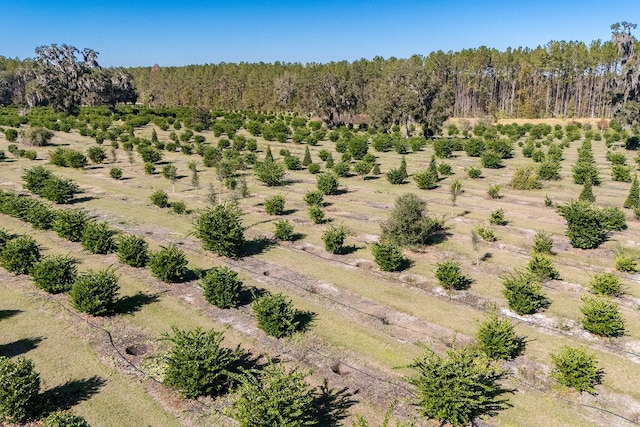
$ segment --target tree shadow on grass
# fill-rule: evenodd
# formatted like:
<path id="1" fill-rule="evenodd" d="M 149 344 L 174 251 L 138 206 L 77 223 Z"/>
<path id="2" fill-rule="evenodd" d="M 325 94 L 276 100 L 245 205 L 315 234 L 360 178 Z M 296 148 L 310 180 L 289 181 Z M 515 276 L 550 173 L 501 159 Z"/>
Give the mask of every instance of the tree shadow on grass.
<path id="1" fill-rule="evenodd" d="M 253 287 L 243 288 L 240 294 L 239 303 L 238 301 L 238 306 L 243 306 L 251 304 L 255 300 L 267 293 L 266 289 Z"/>
<path id="2" fill-rule="evenodd" d="M 74 198 L 67 203 L 69 205 L 73 205 L 90 201 L 95 199 L 95 197 L 91 196 L 86 196 L 82 197 L 78 197 Z"/>
<path id="3" fill-rule="evenodd" d="M 0 320 L 6 319 L 14 316 L 22 312 L 22 310 L 6 309 L 7 310 L 3 309 L 4 310 L 0 310 Z"/>
<path id="4" fill-rule="evenodd" d="M 275 244 L 274 240 L 270 238 L 264 236 L 260 236 L 246 242 L 243 249 L 243 256 L 250 256 L 262 254 L 268 250 L 271 246 Z"/>
<path id="5" fill-rule="evenodd" d="M 10 358 L 26 353 L 36 348 L 40 342 L 44 340 L 44 337 L 36 337 L 34 338 L 28 338 L 22 339 L 9 343 L 0 345 L 0 356 L 4 356 Z"/>
<path id="6" fill-rule="evenodd" d="M 364 248 L 364 246 L 359 246 L 354 244 L 354 245 L 343 246 L 339 253 L 339 254 L 344 255 L 348 255 L 353 253 L 360 249 Z"/>
<path id="7" fill-rule="evenodd" d="M 107 381 L 97 376 L 94 376 L 86 379 L 70 381 L 64 384 L 57 386 L 42 393 L 41 398 L 43 403 L 42 416 L 45 416 L 58 409 L 67 410 L 81 402 L 86 401 L 94 395 L 98 393 L 100 389 Z"/>
<path id="8" fill-rule="evenodd" d="M 138 292 L 137 294 L 130 296 L 126 296 L 119 299 L 116 304 L 115 312 L 121 314 L 132 314 L 140 310 L 144 306 L 158 301 L 159 297 L 159 294 L 147 294 L 142 292 Z"/>
<path id="9" fill-rule="evenodd" d="M 346 387 L 340 390 L 330 389 L 326 380 L 323 385 L 318 388 L 317 393 L 314 397 L 313 405 L 314 409 L 314 417 L 318 422 L 318 426 L 331 426 L 342 425 L 341 421 L 345 419 L 349 416 L 349 409 L 358 402 L 354 397 L 359 391 L 352 392 Z"/>
<path id="10" fill-rule="evenodd" d="M 312 325 L 314 320 L 317 316 L 316 313 L 309 311 L 297 311 L 296 316 L 295 314 L 294 322 L 297 322 L 297 326 L 296 331 L 300 332 L 304 332 L 309 329 Z"/>

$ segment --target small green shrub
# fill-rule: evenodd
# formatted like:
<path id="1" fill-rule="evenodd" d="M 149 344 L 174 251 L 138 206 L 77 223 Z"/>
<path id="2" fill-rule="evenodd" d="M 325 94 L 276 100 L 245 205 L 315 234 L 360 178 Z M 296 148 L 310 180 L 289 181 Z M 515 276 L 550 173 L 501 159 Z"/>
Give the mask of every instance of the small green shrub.
<path id="1" fill-rule="evenodd" d="M 559 353 L 550 355 L 554 365 L 552 375 L 559 383 L 577 390 L 581 393 L 585 391 L 591 393 L 595 392 L 595 385 L 600 384 L 603 374 L 602 370 L 598 368 L 596 357 L 582 348 L 575 348 L 564 346 Z"/>
<path id="2" fill-rule="evenodd" d="M 472 166 L 468 168 L 467 167 L 466 171 L 469 178 L 473 179 L 477 179 L 481 177 L 482 175 L 482 171 L 479 167 Z"/>
<path id="3" fill-rule="evenodd" d="M 485 353 L 490 358 L 496 360 L 507 360 L 512 359 L 517 356 L 521 352 L 523 345 L 523 340 L 516 335 L 514 325 L 510 319 L 501 320 L 495 312 L 491 312 L 480 325 L 476 334 L 476 337 L 481 351 Z"/>
<path id="4" fill-rule="evenodd" d="M 238 274 L 234 271 L 226 267 L 214 267 L 209 270 L 204 278 L 200 280 L 202 288 L 203 286 L 205 299 L 210 303 L 220 308 L 235 308 L 239 304 L 242 290 L 243 282 L 238 278 Z"/>
<path id="5" fill-rule="evenodd" d="M 98 146 L 93 146 L 88 149 L 87 153 L 87 157 L 91 160 L 91 162 L 95 164 L 99 164 L 103 162 L 106 158 L 107 157 L 105 152 L 104 149 Z"/>
<path id="6" fill-rule="evenodd" d="M 284 213 L 285 203 L 285 196 L 281 194 L 278 194 L 271 197 L 265 199 L 264 202 L 265 212 L 269 215 L 281 215 Z"/>
<path id="7" fill-rule="evenodd" d="M 448 290 L 458 290 L 465 289 L 468 287 L 470 280 L 462 274 L 461 266 L 460 263 L 452 259 L 448 259 L 444 261 L 436 264 L 436 269 L 435 276 L 438 281 L 439 285 Z"/>
<path id="8" fill-rule="evenodd" d="M 339 186 L 339 182 L 338 178 L 334 173 L 330 172 L 325 172 L 317 175 L 317 189 L 325 195 L 329 195 L 336 194 Z"/>
<path id="9" fill-rule="evenodd" d="M 504 278 L 503 281 L 504 288 L 503 293 L 507 301 L 509 308 L 521 315 L 532 314 L 549 305 L 548 299 L 544 296 L 541 286 L 537 277 L 529 272 L 524 272 L 516 271 L 516 273 Z"/>
<path id="10" fill-rule="evenodd" d="M 117 245 L 117 253 L 119 262 L 134 267 L 142 267 L 146 266 L 148 259 L 148 244 L 143 237 L 134 235 L 125 235 L 119 237 Z"/>
<path id="11" fill-rule="evenodd" d="M 298 318 L 300 313 L 293 307 L 293 303 L 281 293 L 272 294 L 268 293 L 255 300 L 252 304 L 252 309 L 257 318 L 259 327 L 269 335 L 277 338 L 281 338 L 291 336 L 294 332 L 298 331 L 301 326 Z"/>
<path id="12" fill-rule="evenodd" d="M 490 223 L 494 225 L 505 225 L 509 222 L 505 219 L 504 210 L 501 208 L 499 209 L 491 212 L 489 220 Z"/>
<path id="13" fill-rule="evenodd" d="M 316 205 L 312 205 L 309 209 L 308 213 L 311 220 L 316 224 L 321 224 L 325 222 L 325 215 L 321 208 L 320 207 Z"/>
<path id="14" fill-rule="evenodd" d="M 114 236 L 118 233 L 109 227 L 108 223 L 102 222 L 91 221 L 86 223 L 82 233 L 81 243 L 83 248 L 88 251 L 95 254 L 106 254 L 114 252 L 117 248 L 117 245 Z"/>
<path id="15" fill-rule="evenodd" d="M 479 226 L 476 229 L 477 234 L 485 241 L 488 242 L 493 242 L 497 241 L 497 238 L 493 229 L 489 227 Z"/>
<path id="16" fill-rule="evenodd" d="M 151 194 L 150 198 L 153 204 L 161 208 L 165 208 L 169 206 L 168 197 L 167 193 L 164 190 L 158 189 Z"/>
<path id="17" fill-rule="evenodd" d="M 52 223 L 52 229 L 57 233 L 59 237 L 66 239 L 73 242 L 80 242 L 82 239 L 82 235 L 85 227 L 89 220 L 89 219 L 85 211 L 81 210 L 67 210 L 61 209 L 56 212 L 56 215 Z"/>
<path id="18" fill-rule="evenodd" d="M 309 206 L 321 206 L 323 202 L 324 195 L 322 191 L 318 190 L 311 190 L 305 194 L 304 199 L 305 203 Z"/>
<path id="19" fill-rule="evenodd" d="M 43 421 L 43 427 L 90 427 L 89 423 L 81 416 L 69 412 L 65 412 L 61 410 L 56 410 L 48 415 Z"/>
<path id="20" fill-rule="evenodd" d="M 400 248 L 393 242 L 375 242 L 371 244 L 371 251 L 374 257 L 376 264 L 384 271 L 396 271 L 402 268 L 406 261 Z"/>
<path id="21" fill-rule="evenodd" d="M 118 278 L 110 268 L 105 270 L 97 271 L 89 270 L 79 274 L 73 284 L 69 294 L 74 307 L 80 311 L 96 316 L 104 316 L 113 314 L 119 290 Z"/>
<path id="22" fill-rule="evenodd" d="M 241 218 L 242 213 L 236 205 L 232 204 L 224 204 L 207 208 L 199 215 L 194 224 L 195 234 L 202 242 L 205 250 L 210 250 L 222 256 L 238 256 L 245 244 L 244 231 Z"/>
<path id="23" fill-rule="evenodd" d="M 171 202 L 171 207 L 174 213 L 179 214 L 184 214 L 186 211 L 186 204 L 182 201 Z"/>
<path id="24" fill-rule="evenodd" d="M 531 256 L 529 260 L 527 268 L 530 273 L 536 276 L 539 280 L 543 282 L 549 279 L 559 279 L 559 274 L 553 263 L 552 259 L 549 255 L 540 253 L 534 252 Z"/>
<path id="25" fill-rule="evenodd" d="M 23 235 L 7 241 L 0 255 L 0 265 L 8 271 L 18 274 L 26 274 L 30 273 L 34 265 L 41 259 L 40 248 L 37 242 L 31 236 Z"/>
<path id="26" fill-rule="evenodd" d="M 54 293 L 66 292 L 70 290 L 77 276 L 76 260 L 72 257 L 58 255 L 46 257 L 34 264 L 31 270 L 31 275 L 35 285 L 49 293 Z"/>
<path id="27" fill-rule="evenodd" d="M 21 423 L 25 421 L 37 411 L 39 402 L 40 380 L 39 374 L 35 372 L 33 362 L 21 356 L 13 359 L 4 356 L 0 356 L 0 420 L 5 420 L 11 423 Z"/>
<path id="28" fill-rule="evenodd" d="M 593 278 L 589 282 L 589 286 L 595 293 L 599 295 L 614 296 L 620 296 L 622 292 L 621 284 L 619 278 L 615 274 L 611 273 L 604 272 L 595 274 Z"/>
<path id="29" fill-rule="evenodd" d="M 324 243 L 325 249 L 329 252 L 333 254 L 338 254 L 342 252 L 345 239 L 347 235 L 346 229 L 342 225 L 338 228 L 331 226 L 323 233 L 322 239 Z"/>
<path id="30" fill-rule="evenodd" d="M 153 276 L 165 282 L 172 283 L 178 283 L 183 281 L 186 274 L 188 261 L 183 250 L 171 243 L 168 247 L 163 247 L 158 251 L 150 254 L 148 262 Z"/>
<path id="31" fill-rule="evenodd" d="M 438 173 L 445 176 L 448 176 L 453 174 L 453 170 L 451 164 L 450 164 L 446 162 L 441 162 L 437 167 Z"/>
<path id="32" fill-rule="evenodd" d="M 120 180 L 122 178 L 123 174 L 123 170 L 117 167 L 113 167 L 111 168 L 110 169 L 110 177 L 116 180 Z"/>
<path id="33" fill-rule="evenodd" d="M 552 255 L 553 243 L 550 234 L 545 233 L 540 231 L 538 231 L 534 237 L 534 242 L 532 248 L 532 253 Z"/>
<path id="34" fill-rule="evenodd" d="M 275 228 L 275 239 L 285 241 L 290 241 L 294 240 L 295 236 L 294 229 L 293 225 L 287 220 L 281 220 L 274 223 Z"/>
<path id="35" fill-rule="evenodd" d="M 512 188 L 519 190 L 525 190 L 538 189 L 542 187 L 539 181 L 539 177 L 536 168 L 532 165 L 521 167 L 517 168 L 511 180 L 511 184 Z"/>
<path id="36" fill-rule="evenodd" d="M 501 186 L 498 184 L 492 184 L 494 185 L 490 185 L 487 191 L 488 195 L 493 199 L 500 199 L 502 196 L 501 197 L 500 192 Z"/>
<path id="37" fill-rule="evenodd" d="M 583 327 L 588 331 L 599 336 L 610 337 L 615 337 L 623 335 L 625 331 L 625 323 L 619 310 L 618 304 L 604 299 L 585 295 L 582 299 L 583 303 L 581 310 L 583 315 L 582 322 Z"/>
<path id="38" fill-rule="evenodd" d="M 624 252 L 617 253 L 615 260 L 615 267 L 618 271 L 630 273 L 634 273 L 638 271 L 637 261 L 635 257 Z"/>

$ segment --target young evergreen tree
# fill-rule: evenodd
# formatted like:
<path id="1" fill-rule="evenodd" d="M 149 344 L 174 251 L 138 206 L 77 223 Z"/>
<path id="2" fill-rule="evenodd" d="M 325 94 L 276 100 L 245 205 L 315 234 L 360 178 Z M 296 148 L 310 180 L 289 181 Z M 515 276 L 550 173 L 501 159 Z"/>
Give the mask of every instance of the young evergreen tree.
<path id="1" fill-rule="evenodd" d="M 310 164 L 312 163 L 311 155 L 310 152 L 308 144 L 305 148 L 305 152 L 304 157 L 302 161 L 302 165 L 306 167 Z"/>
<path id="2" fill-rule="evenodd" d="M 584 179 L 584 183 L 583 188 L 579 196 L 579 200 L 593 203 L 596 199 L 593 193 L 592 184 L 591 178 L 588 176 Z"/>
<path id="3" fill-rule="evenodd" d="M 640 186 L 637 175 L 634 175 L 633 181 L 630 189 L 629 194 L 624 203 L 624 208 L 635 209 L 640 209 Z"/>
<path id="4" fill-rule="evenodd" d="M 523 340 L 516 335 L 514 325 L 510 319 L 500 319 L 494 310 L 492 311 L 480 325 L 476 334 L 476 338 L 479 344 L 480 350 L 484 352 L 489 358 L 496 360 L 502 359 L 506 360 L 515 358 L 521 352 L 523 345 Z"/>
<path id="5" fill-rule="evenodd" d="M 24 422 L 38 410 L 38 397 L 40 389 L 40 379 L 39 374 L 35 371 L 33 362 L 21 356 L 13 359 L 4 356 L 0 356 L 0 421 L 7 421 L 10 423 L 20 423 Z"/>
<path id="6" fill-rule="evenodd" d="M 588 353 L 584 348 L 575 348 L 564 346 L 559 353 L 550 355 L 554 365 L 552 375 L 559 383 L 577 390 L 581 392 L 595 393 L 595 386 L 601 383 L 603 372 L 599 367 L 595 355 Z"/>
<path id="7" fill-rule="evenodd" d="M 200 282 L 204 290 L 205 299 L 210 303 L 220 308 L 234 308 L 239 304 L 241 295 L 243 282 L 238 277 L 238 273 L 226 267 L 215 267 L 211 268 Z"/>
<path id="8" fill-rule="evenodd" d="M 234 204 L 225 204 L 207 208 L 199 215 L 194 224 L 195 234 L 203 243 L 204 249 L 212 251 L 220 255 L 225 256 L 234 257 L 239 255 L 245 244 L 244 229 L 241 218 L 241 210 Z"/>

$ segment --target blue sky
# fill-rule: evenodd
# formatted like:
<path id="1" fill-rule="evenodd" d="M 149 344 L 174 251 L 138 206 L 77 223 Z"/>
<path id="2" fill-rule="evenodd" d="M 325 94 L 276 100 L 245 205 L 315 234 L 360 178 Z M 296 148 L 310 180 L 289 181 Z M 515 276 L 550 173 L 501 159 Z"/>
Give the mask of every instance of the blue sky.
<path id="1" fill-rule="evenodd" d="M 640 2 L 635 0 L 581 1 L 544 0 L 532 1 L 462 1 L 405 0 L 387 1 L 286 0 L 262 1 L 193 1 L 167 0 L 61 1 L 0 0 L 0 55 L 7 57 L 34 57 L 34 47 L 53 43 L 92 48 L 100 53 L 98 60 L 102 66 L 146 66 L 156 64 L 167 66 L 228 62 L 310 62 L 349 61 L 376 56 L 406 58 L 414 54 L 427 55 L 434 50 L 453 51 L 485 45 L 499 49 L 522 46 L 535 48 L 552 40 L 579 40 L 588 43 L 597 39 L 610 39 L 610 24 L 624 20 L 638 23 L 640 19 Z"/>

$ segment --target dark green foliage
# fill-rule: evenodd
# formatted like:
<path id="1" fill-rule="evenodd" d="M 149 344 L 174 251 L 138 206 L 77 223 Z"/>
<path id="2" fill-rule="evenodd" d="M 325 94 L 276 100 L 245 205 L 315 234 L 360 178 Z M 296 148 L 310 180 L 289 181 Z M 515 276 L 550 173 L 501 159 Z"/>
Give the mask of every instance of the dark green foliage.
<path id="1" fill-rule="evenodd" d="M 113 313 L 119 290 L 118 278 L 110 268 L 105 270 L 97 271 L 89 270 L 78 275 L 69 293 L 72 302 L 75 308 L 82 312 L 97 316 L 105 316 Z"/>
<path id="2" fill-rule="evenodd" d="M 438 281 L 439 285 L 448 290 L 458 290 L 467 288 L 470 280 L 462 274 L 460 263 L 452 259 L 448 259 L 444 261 L 436 264 L 436 269 L 435 276 Z"/>
<path id="3" fill-rule="evenodd" d="M 165 208 L 169 206 L 168 198 L 168 194 L 163 190 L 162 189 L 158 189 L 151 194 L 150 198 L 153 204 L 161 208 Z"/>
<path id="4" fill-rule="evenodd" d="M 22 177 L 24 187 L 31 192 L 35 194 L 39 194 L 42 190 L 48 180 L 49 180 L 53 177 L 53 173 L 49 170 L 42 166 L 37 166 L 30 169 L 27 169 Z"/>
<path id="5" fill-rule="evenodd" d="M 501 320 L 493 310 L 479 326 L 476 336 L 480 350 L 486 354 L 491 359 L 498 360 L 502 359 L 507 360 L 515 358 L 521 352 L 524 340 L 516 335 L 514 325 L 510 319 Z"/>
<path id="6" fill-rule="evenodd" d="M 414 375 L 408 378 L 408 382 L 416 388 L 417 399 L 416 404 L 421 415 L 436 420 L 442 424 L 447 423 L 457 427 L 469 426 L 477 417 L 494 415 L 499 411 L 509 406 L 507 400 L 501 397 L 507 391 L 501 388 L 499 382 L 506 373 L 481 353 L 472 347 L 464 347 L 459 349 L 449 349 L 443 358 L 429 349 L 426 354 L 414 360 L 410 367 L 415 370 Z"/>
<path id="7" fill-rule="evenodd" d="M 82 233 L 81 243 L 83 248 L 88 251 L 95 254 L 106 254 L 114 252 L 117 248 L 116 242 L 114 237 L 117 233 L 116 231 L 110 228 L 108 223 L 104 222 L 88 221 L 85 226 Z"/>
<path id="8" fill-rule="evenodd" d="M 453 174 L 452 168 L 451 164 L 445 162 L 441 162 L 437 167 L 439 174 L 448 176 Z"/>
<path id="9" fill-rule="evenodd" d="M 38 373 L 34 371 L 34 367 L 33 362 L 20 356 L 13 360 L 4 356 L 0 356 L 0 421 L 7 421 L 10 423 L 20 423 L 25 421 L 38 410 L 38 396 L 40 389 L 40 378 Z"/>
<path id="10" fill-rule="evenodd" d="M 434 139 L 433 142 L 434 154 L 439 158 L 451 158 L 453 151 L 453 144 L 451 140 L 445 139 Z"/>
<path id="11" fill-rule="evenodd" d="M 506 225 L 509 221 L 505 220 L 504 211 L 502 208 L 499 209 L 491 212 L 490 215 L 489 222 L 494 225 Z"/>
<path id="12" fill-rule="evenodd" d="M 337 193 L 339 185 L 339 179 L 334 173 L 330 172 L 325 172 L 317 175 L 317 189 L 325 195 L 332 195 Z"/>
<path id="13" fill-rule="evenodd" d="M 255 300 L 252 304 L 252 309 L 257 318 L 259 327 L 269 335 L 277 338 L 281 338 L 290 336 L 301 328 L 299 320 L 299 311 L 294 308 L 292 303 L 283 293 L 268 293 Z"/>
<path id="14" fill-rule="evenodd" d="M 560 172 L 561 168 L 560 162 L 555 160 L 549 159 L 545 159 L 539 166 L 537 172 L 539 179 L 548 181 L 553 180 L 560 180 L 561 178 Z"/>
<path id="15" fill-rule="evenodd" d="M 4 248 L 0 254 L 0 265 L 8 271 L 18 274 L 26 274 L 30 273 L 33 267 L 41 258 L 40 249 L 38 244 L 31 236 L 23 235 L 5 242 Z"/>
<path id="16" fill-rule="evenodd" d="M 534 237 L 534 242 L 532 248 L 532 253 L 545 254 L 552 255 L 553 243 L 549 234 L 539 231 L 538 231 Z"/>
<path id="17" fill-rule="evenodd" d="M 269 215 L 281 215 L 284 213 L 285 203 L 285 196 L 281 194 L 277 194 L 264 200 L 264 204 L 265 212 Z"/>
<path id="18" fill-rule="evenodd" d="M 401 249 L 397 245 L 392 242 L 375 242 L 371 244 L 371 251 L 374 257 L 376 264 L 384 271 L 396 271 L 401 269 L 406 262 Z"/>
<path id="19" fill-rule="evenodd" d="M 334 174 L 338 176 L 339 177 L 348 177 L 350 174 L 351 166 L 349 161 L 347 160 L 343 160 L 336 164 L 331 168 Z"/>
<path id="20" fill-rule="evenodd" d="M 559 383 L 577 390 L 581 392 L 595 393 L 595 385 L 600 384 L 603 376 L 603 371 L 598 368 L 596 356 L 589 353 L 583 348 L 575 348 L 563 346 L 559 353 L 550 355 L 554 365 L 552 375 Z"/>
<path id="21" fill-rule="evenodd" d="M 173 202 L 171 203 L 171 207 L 174 213 L 178 214 L 182 214 L 186 212 L 186 204 L 182 201 L 176 201 L 178 202 Z"/>
<path id="22" fill-rule="evenodd" d="M 499 153 L 492 150 L 486 150 L 481 156 L 481 163 L 483 167 L 493 169 L 498 169 L 503 167 L 502 158 Z"/>
<path id="23" fill-rule="evenodd" d="M 233 257 L 239 255 L 245 243 L 244 232 L 241 219 L 241 211 L 235 204 L 225 204 L 207 208 L 199 215 L 194 224 L 195 232 L 196 237 L 202 241 L 204 249 L 212 251 L 220 255 Z"/>
<path id="24" fill-rule="evenodd" d="M 620 296 L 622 292 L 621 284 L 619 278 L 615 274 L 606 272 L 605 272 L 595 274 L 589 282 L 588 286 L 593 290 L 593 292 L 599 295 L 614 296 Z"/>
<path id="25" fill-rule="evenodd" d="M 368 152 L 368 144 L 367 137 L 359 135 L 350 139 L 348 143 L 348 149 L 353 158 L 357 160 L 361 160 Z"/>
<path id="26" fill-rule="evenodd" d="M 400 246 L 411 245 L 421 245 L 428 244 L 431 237 L 436 233 L 442 230 L 444 226 L 444 220 L 429 217 L 426 213 L 426 202 L 413 193 L 407 193 L 396 198 L 394 209 L 387 220 L 381 224 L 382 232 L 381 238 L 385 241 L 390 241 Z"/>
<path id="27" fill-rule="evenodd" d="M 432 189 L 437 187 L 437 182 L 438 180 L 437 171 L 435 175 L 430 169 L 428 169 L 421 172 L 414 174 L 413 178 L 418 188 L 423 189 Z"/>
<path id="28" fill-rule="evenodd" d="M 591 203 L 595 202 L 595 197 L 593 193 L 592 187 L 592 183 L 590 177 L 586 177 L 584 181 L 584 185 L 582 190 L 579 196 L 579 200 L 582 201 L 591 202 Z"/>
<path id="29" fill-rule="evenodd" d="M 323 202 L 324 195 L 322 191 L 318 190 L 312 190 L 308 192 L 304 195 L 304 200 L 308 206 L 321 206 Z"/>
<path id="30" fill-rule="evenodd" d="M 119 237 L 117 244 L 117 253 L 119 262 L 135 267 L 142 267 L 146 266 L 149 257 L 148 254 L 148 244 L 143 237 L 134 235 L 125 235 Z"/>
<path id="31" fill-rule="evenodd" d="M 122 177 L 123 173 L 122 169 L 121 169 L 117 167 L 114 167 L 110 168 L 110 177 L 116 180 L 120 180 Z"/>
<path id="32" fill-rule="evenodd" d="M 69 412 L 65 412 L 61 410 L 56 410 L 48 415 L 43 421 L 43 427 L 90 427 L 89 423 L 81 416 Z"/>
<path id="33" fill-rule="evenodd" d="M 70 290 L 77 276 L 76 260 L 73 257 L 57 255 L 47 257 L 34 264 L 31 270 L 31 275 L 35 285 L 49 293 L 54 293 L 66 292 Z"/>
<path id="34" fill-rule="evenodd" d="M 468 168 L 467 167 L 466 171 L 469 178 L 474 179 L 479 179 L 482 175 L 482 171 L 479 167 L 472 166 Z"/>
<path id="35" fill-rule="evenodd" d="M 497 241 L 494 230 L 489 227 L 479 226 L 475 229 L 478 234 L 482 239 L 483 240 L 487 242 L 493 242 Z"/>
<path id="36" fill-rule="evenodd" d="M 79 151 L 67 148 L 58 147 L 53 151 L 49 152 L 50 162 L 55 165 L 63 167 L 69 167 L 79 169 L 84 168 L 87 164 L 87 159 L 85 155 Z"/>
<path id="37" fill-rule="evenodd" d="M 290 370 L 286 369 L 283 364 L 270 364 L 260 371 L 245 371 L 240 378 L 240 385 L 237 392 L 238 398 L 234 403 L 231 413 L 241 427 L 275 426 L 300 427 L 321 425 L 314 415 L 317 410 L 314 406 L 315 396 L 314 392 L 304 379 L 310 374 L 301 372 L 295 367 Z"/>
<path id="38" fill-rule="evenodd" d="M 530 165 L 526 166 L 517 168 L 511 180 L 511 184 L 512 188 L 519 190 L 526 190 L 537 189 L 541 188 L 538 175 L 536 169 L 534 165 Z"/>
<path id="39" fill-rule="evenodd" d="M 70 179 L 66 179 L 55 176 L 48 170 L 41 166 L 37 166 L 28 170 L 23 174 L 24 186 L 31 192 L 56 203 L 68 203 L 73 199 L 74 195 L 80 192 L 78 185 Z"/>
<path id="40" fill-rule="evenodd" d="M 310 163 L 307 168 L 310 173 L 312 174 L 316 174 L 320 173 L 321 169 L 321 167 L 319 164 L 315 163 Z"/>
<path id="41" fill-rule="evenodd" d="M 606 337 L 615 337 L 623 335 L 625 331 L 625 323 L 619 310 L 618 304 L 601 298 L 588 296 L 582 296 L 583 305 L 580 310 L 584 316 L 582 319 L 582 325 L 588 331 L 594 334 Z"/>
<path id="42" fill-rule="evenodd" d="M 613 231 L 620 231 L 626 229 L 626 218 L 625 214 L 623 210 L 617 207 L 611 206 L 603 206 L 600 211 L 602 220 L 602 223 L 606 230 Z"/>
<path id="43" fill-rule="evenodd" d="M 493 199 L 500 199 L 502 196 L 501 197 L 500 192 L 501 186 L 498 184 L 493 184 L 491 185 L 490 185 L 487 191 L 488 195 Z"/>
<path id="44" fill-rule="evenodd" d="M 290 241 L 294 240 L 295 236 L 294 229 L 293 225 L 287 220 L 281 220 L 274 223 L 275 228 L 275 239 L 285 241 Z"/>
<path id="45" fill-rule="evenodd" d="M 302 163 L 303 166 L 307 166 L 312 163 L 312 161 L 310 151 L 308 146 L 305 147 L 305 152 L 304 157 Z"/>
<path id="46" fill-rule="evenodd" d="M 299 157 L 297 156 L 289 155 L 284 158 L 285 166 L 290 170 L 301 170 L 302 168 L 302 164 Z"/>
<path id="47" fill-rule="evenodd" d="M 215 267 L 211 268 L 200 282 L 204 292 L 205 299 L 210 303 L 220 308 L 235 308 L 239 304 L 242 290 L 243 282 L 238 278 L 238 274 L 234 271 L 226 267 Z"/>
<path id="48" fill-rule="evenodd" d="M 483 140 L 479 138 L 471 138 L 467 140 L 463 143 L 464 149 L 468 156 L 473 157 L 480 157 L 485 151 L 485 145 Z"/>
<path id="49" fill-rule="evenodd" d="M 147 162 L 145 162 L 144 165 L 144 173 L 148 175 L 151 175 L 155 173 L 155 168 L 156 168 L 155 164 Z"/>
<path id="50" fill-rule="evenodd" d="M 141 157 L 144 163 L 156 163 L 161 161 L 163 156 L 161 151 L 151 146 L 147 145 L 138 145 L 137 151 Z M 173 150 L 168 149 L 171 147 L 167 143 L 166 147 L 168 151 L 175 151 L 175 147 Z"/>
<path id="51" fill-rule="evenodd" d="M 342 252 L 343 247 L 345 239 L 347 235 L 346 229 L 342 225 L 338 228 L 331 226 L 323 233 L 322 237 L 323 243 L 324 241 L 325 250 L 333 254 L 338 254 Z"/>
<path id="52" fill-rule="evenodd" d="M 325 220 L 325 215 L 321 208 L 317 205 L 311 205 L 308 212 L 311 220 L 316 224 L 320 224 L 324 222 Z"/>
<path id="53" fill-rule="evenodd" d="M 622 182 L 631 182 L 632 180 L 631 173 L 631 169 L 626 166 L 614 164 L 612 167 L 612 177 L 613 181 Z"/>
<path id="54" fill-rule="evenodd" d="M 547 299 L 542 292 L 542 288 L 537 277 L 529 272 L 516 271 L 516 273 L 504 278 L 503 281 L 504 288 L 503 293 L 510 308 L 516 313 L 521 315 L 532 314 L 543 308 L 547 307 L 549 303 Z"/>
<path id="55" fill-rule="evenodd" d="M 253 169 L 255 177 L 266 185 L 269 186 L 278 186 L 283 185 L 286 172 L 282 163 L 271 160 L 266 160 L 263 162 L 256 162 Z"/>
<path id="56" fill-rule="evenodd" d="M 403 155 L 402 161 L 400 167 L 396 169 L 392 169 L 386 172 L 386 176 L 388 181 L 392 184 L 397 185 L 404 184 L 406 179 L 408 178 L 408 175 L 406 167 L 406 161 Z"/>
<path id="57" fill-rule="evenodd" d="M 183 330 L 173 327 L 172 334 L 164 334 L 164 338 L 173 344 L 172 348 L 166 357 L 166 366 L 164 384 L 177 390 L 182 396 L 192 399 L 202 395 L 216 396 L 225 393 L 232 383 L 231 374 L 242 354 L 240 347 L 233 350 L 222 346 L 224 334 L 215 330 L 203 331 L 200 327 L 193 330 Z"/>
<path id="58" fill-rule="evenodd" d="M 8 142 L 14 142 L 16 141 L 18 136 L 18 132 L 17 130 L 12 128 L 9 128 L 4 130 L 5 138 L 6 138 Z"/>
<path id="59" fill-rule="evenodd" d="M 34 228 L 43 230 L 47 230 L 51 228 L 54 220 L 56 216 L 56 211 L 48 205 L 34 199 L 32 205 L 26 214 L 25 220 L 31 224 Z"/>
<path id="60" fill-rule="evenodd" d="M 89 219 L 85 211 L 79 210 L 61 210 L 63 209 L 57 211 L 56 216 L 52 223 L 53 230 L 61 237 L 73 242 L 80 242 L 81 240 L 84 229 L 89 220 Z"/>
<path id="61" fill-rule="evenodd" d="M 91 161 L 91 162 L 95 164 L 99 164 L 103 162 L 106 158 L 106 154 L 103 148 L 96 146 L 91 146 L 87 151 L 87 156 Z"/>
<path id="62" fill-rule="evenodd" d="M 638 271 L 637 259 L 633 256 L 624 252 L 617 253 L 615 260 L 615 266 L 616 270 L 623 272 L 630 273 L 634 273 Z"/>
<path id="63" fill-rule="evenodd" d="M 184 250 L 171 243 L 168 247 L 163 247 L 158 251 L 150 254 L 148 262 L 153 276 L 165 282 L 172 283 L 182 282 L 187 272 L 187 266 L 188 262 Z"/>
<path id="64" fill-rule="evenodd" d="M 529 272 L 535 276 L 541 281 L 545 281 L 549 279 L 559 279 L 559 274 L 553 263 L 552 259 L 549 255 L 541 253 L 534 252 L 531 256 L 529 260 L 527 268 Z"/>
<path id="65" fill-rule="evenodd" d="M 628 196 L 625 200 L 623 207 L 632 209 L 636 208 L 640 208 L 640 184 L 638 181 L 637 175 L 634 175 L 631 187 Z"/>
<path id="66" fill-rule="evenodd" d="M 621 218 L 617 211 L 601 209 L 591 203 L 584 201 L 573 201 L 566 204 L 557 206 L 557 212 L 566 219 L 568 228 L 566 233 L 573 247 L 584 249 L 590 249 L 598 247 L 606 238 L 607 232 L 626 224 L 623 213 Z"/>

